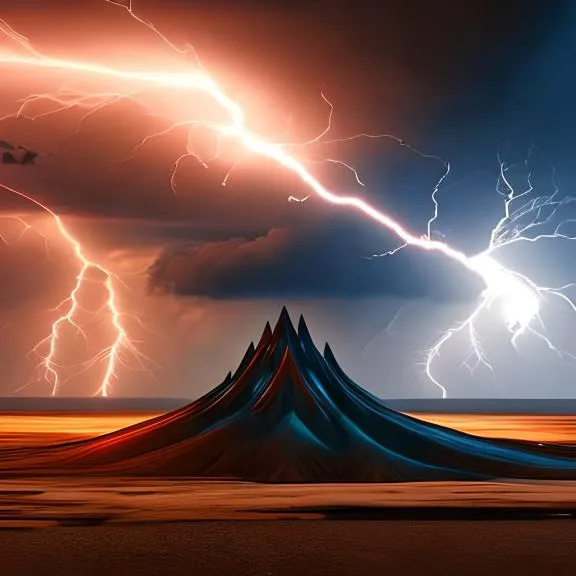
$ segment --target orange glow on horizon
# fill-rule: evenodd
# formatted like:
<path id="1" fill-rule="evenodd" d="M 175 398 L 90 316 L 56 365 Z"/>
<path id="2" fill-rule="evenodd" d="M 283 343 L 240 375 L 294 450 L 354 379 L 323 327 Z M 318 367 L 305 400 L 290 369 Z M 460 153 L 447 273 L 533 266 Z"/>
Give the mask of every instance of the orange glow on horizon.
<path id="1" fill-rule="evenodd" d="M 121 429 L 154 417 L 158 415 L 153 413 L 137 414 L 42 414 L 0 414 L 0 448 L 8 446 L 23 446 L 49 444 L 97 436 Z"/>
<path id="2" fill-rule="evenodd" d="M 51 444 L 77 439 L 83 439 L 108 433 L 159 416 L 161 413 L 105 414 L 0 414 L 0 447 Z M 459 430 L 463 432 L 490 438 L 501 438 L 553 443 L 576 444 L 576 416 L 564 415 L 453 414 L 442 414 L 410 414 L 414 417 L 425 421 Z"/>

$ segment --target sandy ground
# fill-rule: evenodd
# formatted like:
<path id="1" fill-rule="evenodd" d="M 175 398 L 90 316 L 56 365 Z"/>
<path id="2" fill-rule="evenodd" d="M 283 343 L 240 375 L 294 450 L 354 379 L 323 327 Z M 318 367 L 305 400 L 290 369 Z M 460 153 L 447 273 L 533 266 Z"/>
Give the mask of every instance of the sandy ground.
<path id="1" fill-rule="evenodd" d="M 576 483 L 563 482 L 543 483 L 453 483 L 359 484 L 292 485 L 256 484 L 233 482 L 206 482 L 190 480 L 155 480 L 104 478 L 90 479 L 44 478 L 0 481 L 0 528 L 27 527 L 44 527 L 60 525 L 87 525 L 135 522 L 166 522 L 200 520 L 301 518 L 306 519 L 346 517 L 346 511 L 352 510 L 357 517 L 374 517 L 375 511 L 386 518 L 386 510 L 408 508 L 436 510 L 434 517 L 447 518 L 446 508 L 506 510 L 517 515 L 520 510 L 538 510 L 576 516 Z"/>
<path id="2" fill-rule="evenodd" d="M 491 576 L 518 574 L 525 576 L 573 576 L 576 563 L 576 532 L 573 521 L 457 522 L 362 521 L 356 522 L 323 521 L 293 522 L 225 521 L 142 525 L 124 524 L 94 527 L 73 527 L 44 530 L 5 531 L 0 534 L 1 573 L 12 576 L 40 575 L 45 576 L 149 576 L 165 575 L 224 576 L 289 576 L 308 574 L 318 576 L 362 575 Z"/>

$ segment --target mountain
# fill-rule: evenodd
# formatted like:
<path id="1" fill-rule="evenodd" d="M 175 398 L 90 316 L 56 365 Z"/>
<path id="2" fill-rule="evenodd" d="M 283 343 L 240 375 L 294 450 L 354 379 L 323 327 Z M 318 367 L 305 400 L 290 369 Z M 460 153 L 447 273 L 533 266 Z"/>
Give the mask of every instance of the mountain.
<path id="1" fill-rule="evenodd" d="M 339 366 L 328 344 L 322 356 L 314 344 L 302 316 L 297 331 L 284 307 L 274 330 L 267 324 L 257 345 L 250 344 L 237 370 L 204 397 L 170 413 L 95 439 L 57 446 L 0 453 L 0 475 L 23 474 L 101 473 L 158 476 L 183 476 L 269 482 L 383 482 L 488 479 L 493 478 L 576 479 L 576 449 L 563 446 L 483 439 L 431 424 L 386 408 L 381 401 L 350 380 Z"/>

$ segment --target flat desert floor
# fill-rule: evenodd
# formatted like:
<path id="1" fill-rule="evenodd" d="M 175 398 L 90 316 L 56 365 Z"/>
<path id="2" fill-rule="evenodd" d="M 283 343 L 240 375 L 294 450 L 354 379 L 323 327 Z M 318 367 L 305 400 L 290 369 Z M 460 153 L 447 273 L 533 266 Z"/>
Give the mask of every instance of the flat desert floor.
<path id="1" fill-rule="evenodd" d="M 526 519 L 539 518 L 576 518 L 576 484 L 568 482 L 456 482 L 384 484 L 257 484 L 237 482 L 200 481 L 192 479 L 90 478 L 56 478 L 0 480 L 0 528 L 39 528 L 53 526 L 89 526 L 106 524 L 211 520 L 334 519 L 483 519 L 506 518 Z"/>

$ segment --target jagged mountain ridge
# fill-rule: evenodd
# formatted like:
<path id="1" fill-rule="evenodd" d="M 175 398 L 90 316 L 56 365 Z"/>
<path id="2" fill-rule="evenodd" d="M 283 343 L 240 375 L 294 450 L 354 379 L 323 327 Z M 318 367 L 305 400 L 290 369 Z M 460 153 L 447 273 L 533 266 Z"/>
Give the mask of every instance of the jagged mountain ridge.
<path id="1" fill-rule="evenodd" d="M 80 472 L 238 479 L 257 481 L 314 482 L 349 482 L 484 479 L 498 477 L 554 479 L 576 479 L 576 451 L 566 447 L 533 445 L 529 443 L 483 439 L 420 421 L 386 408 L 381 401 L 350 380 L 340 368 L 328 344 L 323 354 L 315 347 L 303 317 L 295 329 L 284 307 L 274 330 L 267 324 L 257 345 L 251 343 L 235 373 L 229 373 L 222 383 L 200 399 L 168 414 L 92 440 L 71 443 L 21 455 L 20 459 L 0 457 L 0 473 L 26 468 L 29 473 L 69 473 Z"/>

